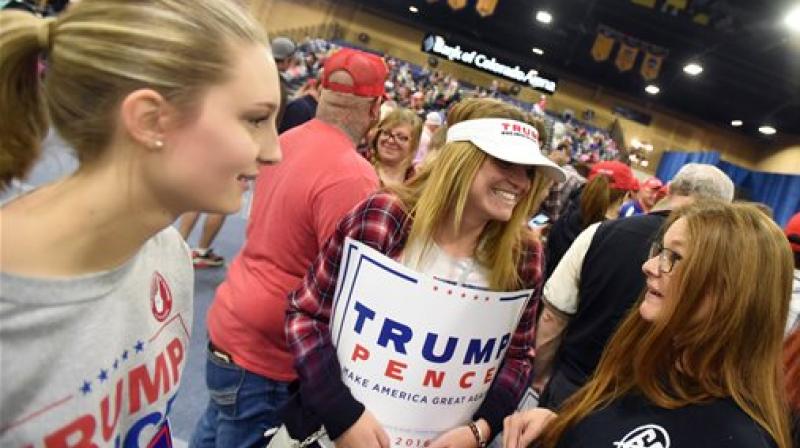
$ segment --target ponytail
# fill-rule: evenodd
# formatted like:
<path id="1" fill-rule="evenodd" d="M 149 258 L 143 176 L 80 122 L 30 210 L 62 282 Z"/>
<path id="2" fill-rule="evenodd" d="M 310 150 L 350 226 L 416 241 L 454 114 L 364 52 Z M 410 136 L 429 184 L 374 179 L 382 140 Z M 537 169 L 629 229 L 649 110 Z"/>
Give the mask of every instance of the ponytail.
<path id="1" fill-rule="evenodd" d="M 592 224 L 603 220 L 608 207 L 610 203 L 609 184 L 608 176 L 598 175 L 587 183 L 582 193 L 580 206 L 583 229 Z"/>
<path id="2" fill-rule="evenodd" d="M 580 208 L 582 220 L 582 228 L 584 229 L 594 223 L 603 221 L 610 206 L 624 197 L 627 191 L 613 188 L 610 185 L 610 179 L 604 175 L 597 175 L 587 183 L 583 190 L 581 197 Z"/>
<path id="3" fill-rule="evenodd" d="M 35 161 L 49 121 L 75 153 L 82 165 L 97 160 L 112 143 L 118 119 L 119 106 L 127 95 L 139 89 L 153 89 L 177 107 L 182 118 L 194 117 L 200 107 L 201 101 L 210 86 L 219 85 L 232 77 L 233 56 L 232 45 L 253 44 L 268 50 L 266 33 L 239 2 L 228 0 L 96 0 L 77 3 L 55 21 L 39 19 L 23 12 L 0 11 L 0 117 L 0 188 L 6 186 L 13 178 L 23 176 Z M 37 75 L 37 59 L 44 51 L 48 54 L 47 75 L 43 87 Z"/>
<path id="4" fill-rule="evenodd" d="M 3 118 L 0 122 L 0 191 L 5 190 L 13 179 L 24 177 L 39 156 L 41 149 L 41 143 L 48 130 L 48 116 L 46 110 L 38 71 L 40 56 L 50 48 L 52 40 L 53 19 L 41 19 L 26 12 L 9 10 L 0 12 L 0 54 L 2 58 L 0 65 L 0 114 Z"/>

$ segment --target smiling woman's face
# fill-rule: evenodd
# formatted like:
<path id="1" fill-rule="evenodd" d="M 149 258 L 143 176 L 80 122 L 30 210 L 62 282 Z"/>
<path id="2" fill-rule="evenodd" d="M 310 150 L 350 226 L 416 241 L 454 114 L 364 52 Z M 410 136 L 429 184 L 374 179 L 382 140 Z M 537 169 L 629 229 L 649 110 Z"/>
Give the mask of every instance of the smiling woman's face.
<path id="1" fill-rule="evenodd" d="M 388 129 L 384 129 L 379 131 L 377 146 L 378 157 L 382 164 L 394 166 L 410 158 L 412 127 L 408 125 L 401 125 Z"/>
<path id="2" fill-rule="evenodd" d="M 464 211 L 464 216 L 480 221 L 488 221 L 492 220 L 505 222 L 511 218 L 514 208 L 528 193 L 531 187 L 531 173 L 536 173 L 531 167 L 505 162 L 490 156 L 482 164 L 476 173 L 471 186 Z"/>

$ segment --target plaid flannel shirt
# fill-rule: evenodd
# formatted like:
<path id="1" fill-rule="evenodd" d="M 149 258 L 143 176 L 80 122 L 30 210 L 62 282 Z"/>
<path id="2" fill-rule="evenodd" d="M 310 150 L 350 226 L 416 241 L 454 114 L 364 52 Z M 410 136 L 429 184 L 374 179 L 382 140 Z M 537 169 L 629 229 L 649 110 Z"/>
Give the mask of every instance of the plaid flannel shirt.
<path id="1" fill-rule="evenodd" d="M 303 412 L 310 413 L 325 427 L 332 441 L 354 424 L 364 410 L 364 406 L 355 399 L 341 378 L 341 370 L 331 338 L 329 327 L 332 305 L 345 238 L 349 237 L 359 241 L 394 259 L 398 258 L 404 248 L 412 222 L 397 197 L 386 193 L 376 193 L 360 204 L 342 220 L 305 277 L 301 286 L 290 294 L 286 328 L 288 345 L 295 356 L 295 367 L 298 373 L 300 388 L 298 401 L 302 401 Z M 519 271 L 524 288 L 535 288 L 533 298 L 528 302 L 513 336 L 506 356 L 484 401 L 474 417 L 487 419 L 494 436 L 501 431 L 503 418 L 513 412 L 529 382 L 532 369 L 532 355 L 535 338 L 535 318 L 542 287 L 542 246 L 538 242 L 525 245 Z"/>

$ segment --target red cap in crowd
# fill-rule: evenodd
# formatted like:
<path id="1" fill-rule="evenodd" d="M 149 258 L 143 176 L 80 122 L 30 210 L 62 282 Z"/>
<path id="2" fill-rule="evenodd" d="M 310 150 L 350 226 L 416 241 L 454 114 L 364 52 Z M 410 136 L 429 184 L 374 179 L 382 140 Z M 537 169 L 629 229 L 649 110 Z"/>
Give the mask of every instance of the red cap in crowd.
<path id="1" fill-rule="evenodd" d="M 591 180 L 598 175 L 604 175 L 608 177 L 610 181 L 610 187 L 615 189 L 626 190 L 636 190 L 638 185 L 636 180 L 630 167 L 619 161 L 603 161 L 597 163 L 592 166 L 587 180 Z"/>
<path id="2" fill-rule="evenodd" d="M 800 253 L 800 212 L 792 216 L 785 226 L 785 233 L 787 237 L 790 241 L 791 245 L 793 251 Z"/>
<path id="3" fill-rule="evenodd" d="M 375 55 L 361 51 L 348 48 L 343 48 L 326 59 L 324 66 L 324 72 L 322 83 L 323 88 L 342 93 L 347 93 L 363 97 L 378 97 L 385 94 L 384 85 L 388 71 L 383 59 Z M 330 81 L 330 75 L 339 70 L 347 72 L 353 80 L 353 85 L 346 85 Z"/>

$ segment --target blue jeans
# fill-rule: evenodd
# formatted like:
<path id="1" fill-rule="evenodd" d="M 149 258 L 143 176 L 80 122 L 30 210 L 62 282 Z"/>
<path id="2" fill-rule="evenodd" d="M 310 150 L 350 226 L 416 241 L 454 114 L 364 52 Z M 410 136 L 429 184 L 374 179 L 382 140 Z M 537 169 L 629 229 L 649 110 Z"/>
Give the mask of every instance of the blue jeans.
<path id="1" fill-rule="evenodd" d="M 289 397 L 288 383 L 275 381 L 247 371 L 236 365 L 208 351 L 206 369 L 206 381 L 210 396 L 207 408 L 196 427 L 190 443 L 190 448 L 212 448 L 219 447 L 232 448 L 257 447 L 262 448 L 266 446 L 268 441 L 263 435 L 266 430 L 281 425 L 277 412 Z"/>

